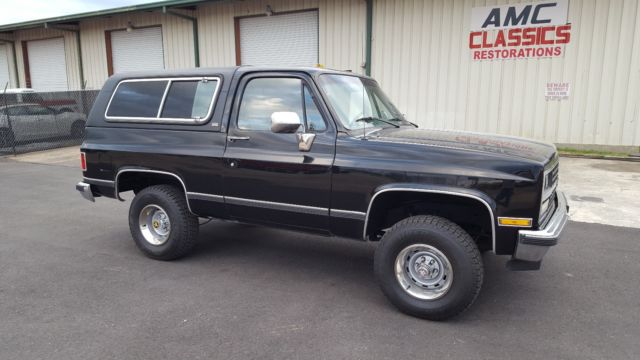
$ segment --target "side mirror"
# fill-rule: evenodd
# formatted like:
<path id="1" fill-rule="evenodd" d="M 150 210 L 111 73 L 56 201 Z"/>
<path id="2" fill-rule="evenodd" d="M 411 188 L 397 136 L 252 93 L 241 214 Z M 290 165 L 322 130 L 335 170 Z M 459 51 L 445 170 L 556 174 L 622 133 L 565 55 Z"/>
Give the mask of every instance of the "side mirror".
<path id="1" fill-rule="evenodd" d="M 274 112 L 271 116 L 271 131 L 275 133 L 294 133 L 298 130 L 302 123 L 297 113 L 293 112 Z"/>

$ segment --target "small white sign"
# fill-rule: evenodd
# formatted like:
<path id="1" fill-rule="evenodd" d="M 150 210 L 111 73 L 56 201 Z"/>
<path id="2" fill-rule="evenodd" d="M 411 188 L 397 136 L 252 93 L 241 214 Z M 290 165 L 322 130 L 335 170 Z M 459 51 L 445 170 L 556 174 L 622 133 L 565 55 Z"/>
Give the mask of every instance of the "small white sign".
<path id="1" fill-rule="evenodd" d="M 545 91 L 545 101 L 560 100 L 568 100 L 570 93 L 570 83 L 547 83 Z"/>
<path id="2" fill-rule="evenodd" d="M 471 17 L 471 30 L 492 30 L 506 28 L 529 27 L 537 27 L 557 25 L 563 25 L 567 23 L 568 5 L 568 0 L 557 0 L 540 2 L 498 6 L 476 7 L 472 8 Z"/>

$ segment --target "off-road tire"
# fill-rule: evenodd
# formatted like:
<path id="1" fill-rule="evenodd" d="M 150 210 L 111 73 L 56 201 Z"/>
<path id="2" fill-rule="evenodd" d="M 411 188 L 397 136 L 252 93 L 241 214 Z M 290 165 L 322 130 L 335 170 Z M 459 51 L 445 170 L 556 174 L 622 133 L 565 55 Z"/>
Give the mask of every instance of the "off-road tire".
<path id="1" fill-rule="evenodd" d="M 136 195 L 131 204 L 129 214 L 129 225 L 132 236 L 138 248 L 148 257 L 159 260 L 173 260 L 182 257 L 191 251 L 196 244 L 199 226 L 198 217 L 192 214 L 189 210 L 184 193 L 174 186 L 168 185 L 155 185 L 143 189 Z M 139 220 L 140 212 L 148 205 L 155 205 L 164 209 L 171 223 L 171 229 L 166 242 L 160 245 L 153 245 L 146 240 L 140 229 Z"/>
<path id="2" fill-rule="evenodd" d="M 446 219 L 435 216 L 415 216 L 403 220 L 395 224 L 383 237 L 375 253 L 374 266 L 375 275 L 384 293 L 393 304 L 403 312 L 410 315 L 431 320 L 444 320 L 460 314 L 471 306 L 479 294 L 483 280 L 483 265 L 480 253 L 472 238 L 458 225 Z M 439 298 L 431 300 L 423 300 L 408 293 L 401 285 L 396 275 L 396 259 L 402 250 L 414 244 L 423 244 L 435 248 L 445 255 L 451 265 L 451 271 L 453 275 L 449 290 Z"/>

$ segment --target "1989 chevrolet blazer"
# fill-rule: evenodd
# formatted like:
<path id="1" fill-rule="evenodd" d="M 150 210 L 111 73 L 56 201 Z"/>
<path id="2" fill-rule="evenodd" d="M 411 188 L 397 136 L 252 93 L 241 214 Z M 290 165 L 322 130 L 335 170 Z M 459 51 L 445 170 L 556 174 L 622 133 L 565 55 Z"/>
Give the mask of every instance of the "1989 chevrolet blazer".
<path id="1" fill-rule="evenodd" d="M 183 256 L 195 245 L 200 218 L 214 218 L 279 227 L 324 235 L 378 242 L 374 270 L 383 292 L 403 312 L 437 321 L 459 314 L 472 304 L 480 291 L 483 279 L 482 251 L 512 256 L 507 267 L 516 270 L 537 270 L 549 247 L 556 244 L 566 222 L 568 206 L 563 194 L 555 190 L 558 182 L 558 156 L 553 145 L 516 138 L 464 132 L 423 130 L 406 120 L 372 79 L 350 73 L 312 68 L 274 68 L 237 67 L 228 68 L 114 75 L 103 86 L 88 119 L 85 140 L 81 148 L 83 179 L 76 187 L 89 201 L 99 196 L 120 199 L 121 192 L 134 191 L 128 220 L 133 239 L 142 252 L 153 259 L 170 260 Z"/>

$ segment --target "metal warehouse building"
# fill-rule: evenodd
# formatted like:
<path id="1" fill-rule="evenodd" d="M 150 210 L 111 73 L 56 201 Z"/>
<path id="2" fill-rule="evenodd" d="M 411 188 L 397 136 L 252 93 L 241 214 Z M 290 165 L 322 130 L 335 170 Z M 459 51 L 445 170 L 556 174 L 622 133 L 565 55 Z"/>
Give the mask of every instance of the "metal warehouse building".
<path id="1" fill-rule="evenodd" d="M 603 145 L 628 148 L 640 146 L 640 8 L 638 0 L 473 1 L 466 0 L 259 0 L 193 1 L 181 0 L 156 3 L 0 26 L 0 84 L 45 91 L 99 89 L 110 74 L 133 70 L 231 66 L 240 64 L 321 66 L 372 75 L 408 118 L 422 127 L 490 132 L 535 138 L 562 144 Z"/>

